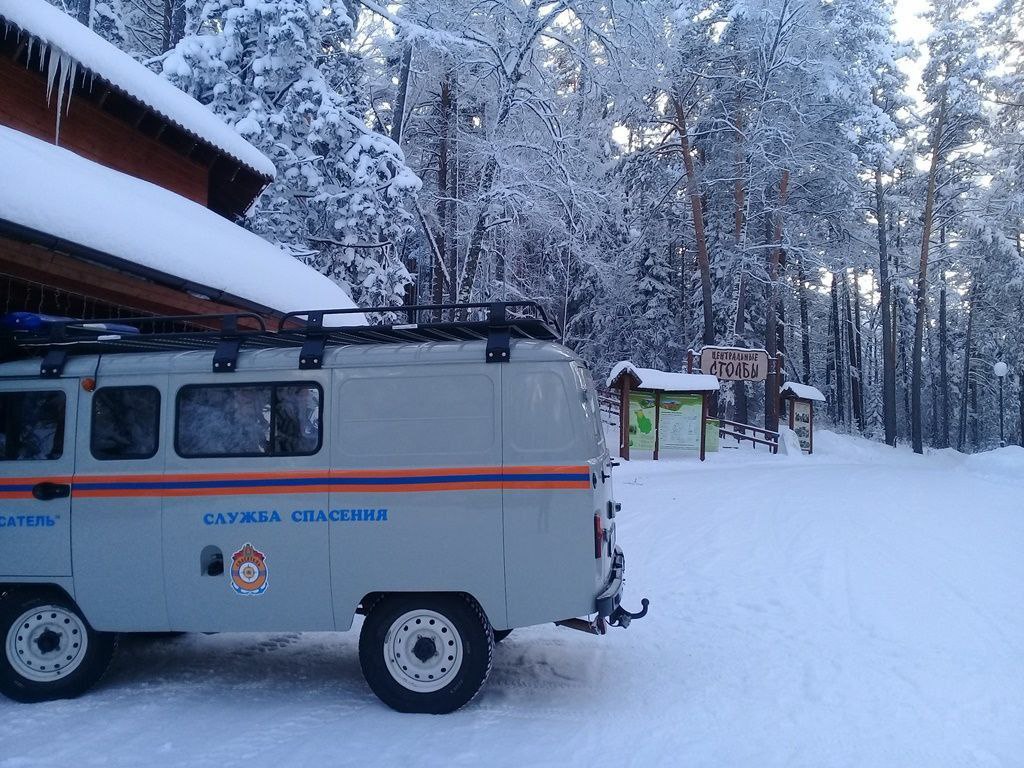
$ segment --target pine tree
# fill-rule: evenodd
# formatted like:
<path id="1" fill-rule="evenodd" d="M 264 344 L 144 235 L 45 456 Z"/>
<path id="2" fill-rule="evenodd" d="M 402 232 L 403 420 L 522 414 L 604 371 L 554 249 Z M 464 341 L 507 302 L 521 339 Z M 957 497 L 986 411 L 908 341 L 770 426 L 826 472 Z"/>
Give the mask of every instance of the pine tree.
<path id="1" fill-rule="evenodd" d="M 286 248 L 348 289 L 356 302 L 365 306 L 399 304 L 410 278 L 394 247 L 410 228 L 409 204 L 419 188 L 419 178 L 406 166 L 403 153 L 388 137 L 371 132 L 361 119 L 367 107 L 361 87 L 361 62 L 348 48 L 354 27 L 343 0 L 279 0 L 273 3 L 253 3 L 242 0 L 210 0 L 202 6 L 192 6 L 186 28 L 199 31 L 182 39 L 164 61 L 163 75 L 207 105 L 274 161 L 278 175 L 247 217 L 246 224 L 256 232 Z"/>

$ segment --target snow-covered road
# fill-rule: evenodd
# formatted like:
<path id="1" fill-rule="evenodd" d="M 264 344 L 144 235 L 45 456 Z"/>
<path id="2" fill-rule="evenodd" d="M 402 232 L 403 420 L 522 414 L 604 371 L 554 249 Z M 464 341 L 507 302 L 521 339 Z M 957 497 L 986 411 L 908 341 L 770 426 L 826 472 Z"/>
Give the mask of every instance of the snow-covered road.
<path id="1" fill-rule="evenodd" d="M 616 473 L 617 492 L 624 504 L 618 537 L 627 554 L 627 606 L 636 608 L 642 595 L 651 597 L 651 615 L 631 628 L 599 638 L 548 626 L 517 631 L 498 648 L 492 677 L 480 696 L 464 711 L 445 717 L 398 715 L 378 703 L 360 678 L 355 634 L 191 636 L 127 639 L 102 685 L 79 700 L 28 706 L 0 700 L 0 768 L 35 766 L 443 765 L 842 766 L 1017 766 L 1024 764 L 1024 449 L 1012 448 L 969 458 L 946 452 L 923 457 L 825 433 L 816 437 L 816 455 L 805 459 L 725 450 L 701 467 L 696 461 L 626 462 Z"/>

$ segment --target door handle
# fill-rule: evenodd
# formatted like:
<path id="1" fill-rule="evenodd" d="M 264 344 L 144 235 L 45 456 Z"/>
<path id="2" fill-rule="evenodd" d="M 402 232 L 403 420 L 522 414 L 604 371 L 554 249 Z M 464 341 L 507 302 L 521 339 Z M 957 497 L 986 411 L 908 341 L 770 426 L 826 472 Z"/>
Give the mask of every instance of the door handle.
<path id="1" fill-rule="evenodd" d="M 43 501 L 70 497 L 71 485 L 63 483 L 41 482 L 33 486 L 32 491 L 33 498 Z"/>

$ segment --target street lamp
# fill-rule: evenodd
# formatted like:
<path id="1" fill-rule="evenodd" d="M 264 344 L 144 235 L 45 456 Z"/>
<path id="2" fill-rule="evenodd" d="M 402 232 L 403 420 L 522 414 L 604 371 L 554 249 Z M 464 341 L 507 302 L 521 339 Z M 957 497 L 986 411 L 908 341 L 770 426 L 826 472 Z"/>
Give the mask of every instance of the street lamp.
<path id="1" fill-rule="evenodd" d="M 1008 371 L 1007 363 L 998 360 L 993 367 L 993 371 L 999 382 L 999 405 L 1000 415 L 999 419 L 1000 435 L 1000 447 L 1005 447 L 1004 428 L 1003 383 Z"/>

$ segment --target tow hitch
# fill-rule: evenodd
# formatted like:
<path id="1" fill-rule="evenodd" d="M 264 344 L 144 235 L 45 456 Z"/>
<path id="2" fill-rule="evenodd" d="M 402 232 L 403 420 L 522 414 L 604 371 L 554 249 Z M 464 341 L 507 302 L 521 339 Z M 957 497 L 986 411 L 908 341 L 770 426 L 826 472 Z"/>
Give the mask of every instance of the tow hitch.
<path id="1" fill-rule="evenodd" d="M 608 619 L 609 626 L 615 626 L 623 628 L 627 628 L 632 620 L 644 618 L 647 614 L 649 605 L 649 601 L 646 597 L 641 600 L 641 611 L 634 613 L 625 610 L 621 605 L 617 606 Z"/>

